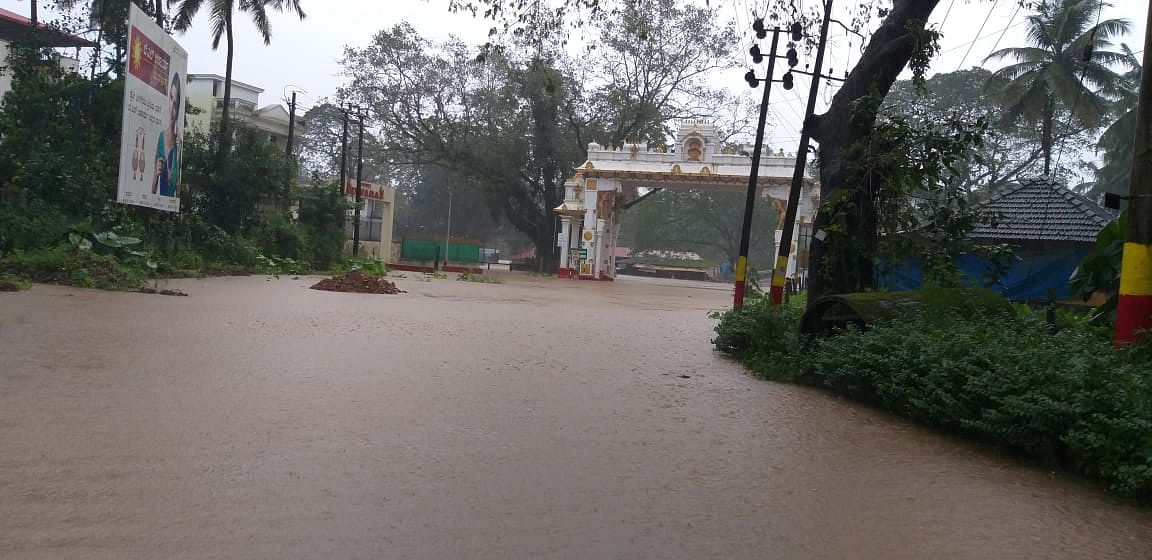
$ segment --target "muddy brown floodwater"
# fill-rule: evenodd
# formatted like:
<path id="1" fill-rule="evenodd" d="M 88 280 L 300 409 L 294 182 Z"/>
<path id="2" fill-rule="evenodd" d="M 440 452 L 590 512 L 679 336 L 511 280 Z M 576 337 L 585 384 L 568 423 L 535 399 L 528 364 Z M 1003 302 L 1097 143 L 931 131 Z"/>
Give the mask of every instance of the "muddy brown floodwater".
<path id="1" fill-rule="evenodd" d="M 709 309 L 725 306 L 729 292 L 700 284 L 632 280 L 592 283 L 511 277 L 504 285 L 399 279 L 405 295 L 360 295 L 309 290 L 315 279 L 249 277 L 172 282 L 192 297 L 180 298 L 38 286 L 27 292 L 0 295 L 0 559 L 818 559 L 1055 559 L 1152 558 L 1152 513 L 1116 503 L 1097 489 L 807 389 L 755 380 L 711 350 Z"/>

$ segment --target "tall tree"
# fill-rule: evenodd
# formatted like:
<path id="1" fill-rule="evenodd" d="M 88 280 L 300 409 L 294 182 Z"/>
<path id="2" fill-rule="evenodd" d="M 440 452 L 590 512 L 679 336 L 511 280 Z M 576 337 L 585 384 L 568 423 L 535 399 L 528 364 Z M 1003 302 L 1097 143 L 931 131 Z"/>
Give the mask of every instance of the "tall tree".
<path id="1" fill-rule="evenodd" d="M 226 54 L 225 84 L 220 128 L 222 141 L 220 145 L 221 153 L 225 153 L 229 145 L 227 131 L 230 113 L 231 90 L 234 52 L 234 13 L 238 11 L 249 15 L 266 45 L 270 44 L 272 35 L 268 15 L 268 8 L 278 11 L 293 11 L 303 20 L 306 16 L 300 5 L 300 0 L 206 0 L 168 0 L 169 6 L 177 5 L 173 22 L 174 28 L 179 31 L 185 31 L 190 28 L 195 17 L 207 3 L 212 27 L 213 49 L 218 49 L 221 39 L 225 40 Z"/>
<path id="2" fill-rule="evenodd" d="M 983 68 L 975 67 L 970 69 L 935 74 L 919 86 L 911 80 L 902 80 L 895 83 L 883 105 L 883 110 L 898 108 L 913 126 L 922 126 L 928 123 L 943 123 L 953 118 L 972 123 L 983 120 L 989 123 L 998 123 L 994 134 L 986 134 L 983 141 L 968 157 L 957 163 L 956 185 L 972 199 L 989 196 L 1020 178 L 1037 176 L 1042 173 L 1043 152 L 1040 146 L 1040 132 L 1036 127 L 1025 123 L 1007 123 L 1002 119 L 1003 109 L 998 103 L 990 103 L 985 88 L 993 72 Z M 1057 142 L 1073 141 L 1082 145 L 1093 140 L 1082 127 L 1070 122 L 1065 111 L 1060 114 L 1054 134 Z"/>
<path id="3" fill-rule="evenodd" d="M 482 55 L 456 40 L 436 45 L 419 36 L 410 26 L 402 25 L 377 35 L 370 47 L 347 50 L 344 66 L 351 80 L 343 94 L 370 108 L 391 153 L 403 163 L 435 163 L 471 180 L 467 184 L 485 190 L 487 202 L 537 245 L 537 255 L 553 257 L 558 226 L 552 209 L 563 201 L 563 183 L 585 157 L 588 142 L 610 143 L 616 139 L 652 138 L 662 142 L 666 121 L 706 92 L 704 74 L 687 76 L 688 68 L 633 64 L 635 52 L 665 48 L 673 51 L 713 49 L 714 34 L 693 32 L 683 20 L 676 28 L 699 42 L 687 48 L 684 43 L 643 42 L 631 45 L 620 66 L 632 68 L 631 83 L 651 82 L 635 90 L 580 77 L 580 69 L 558 49 L 525 35 L 516 43 L 481 50 Z M 602 43 L 599 48 L 614 49 L 628 42 Z M 653 18 L 660 12 L 643 11 L 635 16 Z"/>
<path id="4" fill-rule="evenodd" d="M 340 107 L 328 101 L 323 101 L 306 112 L 304 118 L 308 125 L 301 137 L 300 146 L 301 171 L 307 175 L 316 174 L 326 180 L 340 177 L 341 145 L 343 130 L 343 116 Z M 366 127 L 363 142 L 363 179 L 368 182 L 385 182 L 389 180 L 392 170 L 388 150 L 371 127 Z M 353 113 L 349 118 L 347 154 L 349 177 L 354 177 L 357 148 L 358 126 Z"/>
<path id="5" fill-rule="evenodd" d="M 745 194 L 736 192 L 662 191 L 649 196 L 624 213 L 620 245 L 629 246 L 634 250 L 685 251 L 696 252 L 709 261 L 725 260 L 734 264 L 738 259 Z M 752 265 L 763 270 L 770 269 L 775 257 L 775 232 L 778 227 L 777 211 L 773 205 L 760 200 L 755 207 L 754 228 L 752 232 L 750 258 Z"/>
<path id="6" fill-rule="evenodd" d="M 1102 196 L 1106 193 L 1127 195 L 1129 191 L 1131 170 L 1136 129 L 1136 114 L 1142 69 L 1140 61 L 1127 45 L 1122 45 L 1122 51 L 1127 60 L 1126 65 L 1129 69 L 1114 87 L 1104 92 L 1115 100 L 1111 105 L 1109 113 L 1114 120 L 1105 130 L 1097 142 L 1096 149 L 1102 158 L 1102 165 L 1094 168 L 1094 180 L 1090 193 L 1095 196 Z"/>
<path id="7" fill-rule="evenodd" d="M 720 23 L 711 9 L 674 2 L 625 2 L 611 21 L 602 21 L 591 29 L 590 49 L 583 58 L 586 98 L 578 100 L 588 107 L 581 112 L 588 118 L 585 134 L 606 145 L 619 146 L 628 141 L 644 141 L 652 145 L 662 145 L 672 133 L 670 126 L 676 119 L 716 117 L 716 108 L 731 102 L 730 94 L 713 86 L 711 79 L 715 71 L 735 66 L 731 45 L 737 42 L 733 25 Z"/>
<path id="8" fill-rule="evenodd" d="M 1102 0 L 1054 0 L 1042 2 L 1036 7 L 1036 13 L 1028 16 L 1028 39 L 1032 46 L 1005 48 L 992 53 L 985 61 L 1009 59 L 1017 61 L 995 72 L 989 83 L 989 91 L 1001 99 L 1005 106 L 1003 117 L 1007 123 L 1026 122 L 1040 124 L 1044 175 L 1051 176 L 1056 123 L 1059 111 L 1063 108 L 1085 128 L 1097 128 L 1108 108 L 1108 100 L 1100 91 L 1116 87 L 1121 78 L 1111 66 L 1125 62 L 1124 54 L 1108 50 L 1112 45 L 1110 39 L 1128 32 L 1131 28 L 1127 20 L 1111 19 L 1096 23 L 1105 4 Z"/>
<path id="9" fill-rule="evenodd" d="M 829 236 L 827 242 L 813 242 L 811 255 L 810 292 L 814 297 L 830 291 L 849 291 L 872 286 L 875 279 L 872 273 L 879 220 L 874 196 L 884 179 L 862 162 L 869 155 L 856 148 L 872 136 L 882 100 L 905 68 L 910 66 L 917 80 L 922 80 L 931 58 L 937 51 L 938 32 L 926 28 L 927 21 L 940 0 L 891 0 L 878 2 L 860 1 L 857 9 L 852 9 L 851 28 L 860 33 L 870 31 L 873 13 L 882 19 L 868 40 L 864 52 L 843 83 L 824 114 L 815 116 L 803 124 L 804 128 L 820 146 L 819 155 L 822 207 L 814 224 L 817 229 L 833 227 L 844 229 L 848 236 Z M 451 9 L 478 12 L 483 8 L 485 16 L 500 22 L 514 33 L 523 29 L 521 14 L 528 3 L 513 0 L 452 0 Z M 609 20 L 635 2 L 631 0 L 613 2 L 598 0 L 564 0 L 554 9 L 566 18 L 582 12 L 592 14 L 589 21 Z M 792 0 L 772 0 L 766 11 L 774 22 L 790 23 L 798 18 L 811 29 L 825 17 L 835 17 L 816 8 L 817 13 L 798 14 Z M 858 251 L 849 259 L 824 262 L 830 245 L 847 241 L 864 242 L 865 251 Z"/>

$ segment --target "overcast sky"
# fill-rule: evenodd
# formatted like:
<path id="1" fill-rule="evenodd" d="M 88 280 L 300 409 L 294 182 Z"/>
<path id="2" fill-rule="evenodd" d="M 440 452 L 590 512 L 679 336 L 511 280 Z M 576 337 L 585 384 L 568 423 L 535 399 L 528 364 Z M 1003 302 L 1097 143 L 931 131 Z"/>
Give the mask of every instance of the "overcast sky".
<path id="1" fill-rule="evenodd" d="M 376 32 L 406 20 L 424 36 L 441 39 L 453 34 L 470 43 L 484 44 L 491 23 L 465 14 L 449 14 L 446 0 L 301 0 L 308 17 L 304 22 L 286 14 L 272 15 L 272 44 L 265 47 L 249 21 L 237 20 L 234 78 L 265 89 L 261 104 L 277 103 L 292 86 L 303 91 L 299 99 L 304 108 L 333 93 L 342 83 L 339 64 L 345 45 L 365 46 Z M 943 32 L 942 54 L 932 62 L 932 72 L 945 72 L 980 64 L 993 48 L 1025 45 L 1024 10 L 1019 9 L 1016 0 L 941 0 L 931 20 Z M 774 88 L 767 144 L 786 148 L 795 142 L 808 88 L 807 79 L 798 79 L 796 88 L 789 92 Z M 176 37 L 190 53 L 189 72 L 224 74 L 224 50 L 213 51 L 206 16 L 202 14 L 189 32 Z M 1134 33 L 1122 40 L 1138 51 L 1142 50 L 1147 4 L 1146 0 L 1114 0 L 1115 6 L 1105 9 L 1103 18 L 1126 18 L 1132 22 Z M 741 32 L 741 50 L 746 52 L 752 41 L 750 14 L 755 5 L 764 6 L 765 0 L 712 0 L 721 18 L 736 21 Z M 844 32 L 837 33 L 834 25 L 831 67 L 842 73 L 849 50 Z M 717 76 L 717 80 L 736 89 L 747 88 L 742 79 L 746 66 Z M 28 15 L 28 0 L 0 0 L 0 7 Z M 818 100 L 821 107 L 831 95 L 827 91 Z"/>

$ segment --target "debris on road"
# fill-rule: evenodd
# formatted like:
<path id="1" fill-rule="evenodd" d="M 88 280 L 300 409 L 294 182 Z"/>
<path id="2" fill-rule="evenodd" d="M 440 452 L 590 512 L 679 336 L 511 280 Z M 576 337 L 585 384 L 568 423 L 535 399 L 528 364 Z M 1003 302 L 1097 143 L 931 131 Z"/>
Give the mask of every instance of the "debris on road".
<path id="1" fill-rule="evenodd" d="M 188 294 L 179 290 L 166 289 L 158 290 L 154 288 L 146 288 L 148 287 L 139 289 L 139 293 L 150 294 L 156 294 L 170 296 L 179 296 L 186 297 L 190 294 Z"/>
<path id="2" fill-rule="evenodd" d="M 381 277 L 366 276 L 362 271 L 352 270 L 342 275 L 323 280 L 313 285 L 311 289 L 328 291 L 358 293 L 385 294 L 398 294 L 407 292 L 400 289 L 393 283 Z"/>

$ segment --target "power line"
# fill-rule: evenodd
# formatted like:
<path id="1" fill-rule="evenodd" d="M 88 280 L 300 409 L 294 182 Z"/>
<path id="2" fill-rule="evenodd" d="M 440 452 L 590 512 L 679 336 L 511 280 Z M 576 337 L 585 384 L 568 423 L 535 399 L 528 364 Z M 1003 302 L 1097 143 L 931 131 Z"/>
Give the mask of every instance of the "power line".
<path id="1" fill-rule="evenodd" d="M 1012 23 L 1015 19 L 1019 12 L 1021 8 L 1022 4 L 1018 3 L 1016 8 L 1009 20 L 1009 26 L 1004 28 L 997 40 L 994 44 L 988 56 L 990 56 L 997 51 L 998 46 L 1006 34 L 1007 30 L 1012 27 Z"/>
<path id="2" fill-rule="evenodd" d="M 940 54 L 945 54 L 956 51 L 974 44 L 975 42 L 992 37 L 996 34 L 1025 24 L 1028 21 L 1022 21 L 1001 29 L 992 31 L 986 35 L 981 36 L 971 41 L 963 43 L 941 51 Z"/>
<path id="3" fill-rule="evenodd" d="M 975 42 L 979 40 L 981 35 L 993 12 L 998 4 L 999 0 L 995 0 L 992 6 L 981 25 L 976 35 L 977 39 L 968 44 L 968 49 L 960 63 L 955 70 L 959 71 L 962 68 L 967 58 L 970 54 L 974 46 Z"/>
<path id="4" fill-rule="evenodd" d="M 951 1 L 948 7 L 942 20 L 940 25 L 941 29 L 943 29 L 955 3 L 955 0 L 951 0 Z"/>

